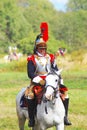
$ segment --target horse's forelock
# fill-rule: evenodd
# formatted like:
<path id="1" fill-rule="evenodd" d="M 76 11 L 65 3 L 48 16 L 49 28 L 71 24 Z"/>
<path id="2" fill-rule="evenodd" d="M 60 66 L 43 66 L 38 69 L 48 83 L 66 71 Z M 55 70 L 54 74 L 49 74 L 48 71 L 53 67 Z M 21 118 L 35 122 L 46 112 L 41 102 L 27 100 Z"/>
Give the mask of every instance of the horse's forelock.
<path id="1" fill-rule="evenodd" d="M 59 76 L 54 73 L 49 73 L 46 78 L 46 87 L 45 85 L 46 89 L 46 96 L 48 97 L 52 96 L 52 94 L 56 92 L 56 89 L 57 91 L 59 86 L 58 85 L 59 80 Z"/>

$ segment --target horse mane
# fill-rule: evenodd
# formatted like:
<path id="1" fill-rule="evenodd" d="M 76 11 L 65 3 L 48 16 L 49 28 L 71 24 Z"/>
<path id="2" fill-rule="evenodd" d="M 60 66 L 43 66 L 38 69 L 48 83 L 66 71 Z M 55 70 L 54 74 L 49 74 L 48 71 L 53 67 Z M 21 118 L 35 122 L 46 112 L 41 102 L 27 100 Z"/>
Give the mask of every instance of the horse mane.
<path id="1" fill-rule="evenodd" d="M 47 75 L 47 76 L 53 74 L 51 75 L 55 75 L 59 76 L 56 72 L 56 71 L 52 69 Z"/>

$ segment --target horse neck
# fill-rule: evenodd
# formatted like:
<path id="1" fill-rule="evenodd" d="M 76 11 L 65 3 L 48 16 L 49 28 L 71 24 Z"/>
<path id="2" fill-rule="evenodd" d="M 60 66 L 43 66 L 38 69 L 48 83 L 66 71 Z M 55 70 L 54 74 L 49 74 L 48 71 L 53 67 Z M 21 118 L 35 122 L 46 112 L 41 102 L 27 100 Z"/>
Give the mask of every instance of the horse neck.
<path id="1" fill-rule="evenodd" d="M 53 99 L 51 104 L 49 106 L 53 109 L 57 111 L 57 109 L 59 109 L 62 103 L 62 101 L 59 95 L 57 98 Z"/>

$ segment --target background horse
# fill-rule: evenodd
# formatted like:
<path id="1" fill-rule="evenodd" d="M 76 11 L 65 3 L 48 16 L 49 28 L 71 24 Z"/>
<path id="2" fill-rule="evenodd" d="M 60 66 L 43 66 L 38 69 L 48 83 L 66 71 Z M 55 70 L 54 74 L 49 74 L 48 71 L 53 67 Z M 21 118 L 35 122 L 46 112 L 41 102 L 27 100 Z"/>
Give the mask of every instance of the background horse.
<path id="1" fill-rule="evenodd" d="M 58 77 L 59 71 L 56 75 L 56 73 L 49 73 L 46 78 L 46 86 L 45 84 L 46 91 L 43 97 L 44 97 L 40 105 L 39 103 L 37 106 L 36 120 L 35 125 L 32 129 L 33 130 L 46 130 L 48 128 L 55 126 L 56 128 L 56 130 L 64 130 L 64 122 L 65 110 L 61 99 L 60 96 L 58 89 L 59 89 L 59 75 Z M 27 88 L 23 88 L 18 94 L 16 98 L 16 108 L 19 122 L 19 126 L 20 130 L 24 130 L 24 125 L 27 118 L 28 120 L 28 113 L 27 108 L 21 108 L 20 106 L 20 102 L 21 98 L 24 93 L 26 89 Z"/>
<path id="2" fill-rule="evenodd" d="M 16 53 L 16 55 L 14 54 L 12 54 L 4 56 L 4 59 L 6 63 L 8 62 L 15 61 L 19 60 L 23 55 L 22 53 Z"/>

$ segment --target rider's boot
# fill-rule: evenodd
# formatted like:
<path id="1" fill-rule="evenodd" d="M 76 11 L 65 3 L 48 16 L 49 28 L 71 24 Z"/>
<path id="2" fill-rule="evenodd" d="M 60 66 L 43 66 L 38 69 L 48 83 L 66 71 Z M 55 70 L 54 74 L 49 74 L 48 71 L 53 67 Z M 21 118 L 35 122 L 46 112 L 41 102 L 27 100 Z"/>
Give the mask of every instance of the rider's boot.
<path id="1" fill-rule="evenodd" d="M 65 108 L 65 112 L 64 123 L 66 125 L 72 125 L 72 124 L 68 119 L 68 110 L 69 102 L 69 98 L 65 98 L 65 100 L 63 100 L 63 103 Z"/>
<path id="2" fill-rule="evenodd" d="M 28 101 L 28 110 L 29 120 L 28 125 L 29 127 L 33 127 L 35 123 L 35 118 L 34 120 L 35 112 L 35 100 L 33 99 L 27 99 Z"/>

